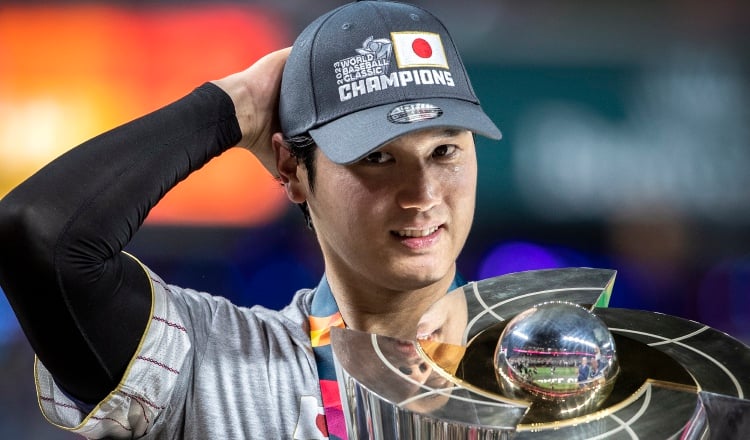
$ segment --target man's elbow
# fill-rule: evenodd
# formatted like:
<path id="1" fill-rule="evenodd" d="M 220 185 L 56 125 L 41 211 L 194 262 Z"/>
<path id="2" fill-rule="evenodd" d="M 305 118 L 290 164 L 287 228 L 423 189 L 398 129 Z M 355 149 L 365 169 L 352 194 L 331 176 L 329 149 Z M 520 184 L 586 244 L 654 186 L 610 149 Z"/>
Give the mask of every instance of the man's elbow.
<path id="1" fill-rule="evenodd" d="M 51 237 L 50 216 L 44 213 L 43 209 L 33 204 L 21 202 L 7 196 L 0 200 L 0 271 L 4 271 L 11 267 L 16 268 L 20 262 L 29 263 L 29 258 L 35 255 L 37 260 L 40 257 L 49 260 L 42 255 L 49 257 L 52 251 L 54 239 Z M 27 270 L 32 270 L 32 267 L 27 267 Z"/>

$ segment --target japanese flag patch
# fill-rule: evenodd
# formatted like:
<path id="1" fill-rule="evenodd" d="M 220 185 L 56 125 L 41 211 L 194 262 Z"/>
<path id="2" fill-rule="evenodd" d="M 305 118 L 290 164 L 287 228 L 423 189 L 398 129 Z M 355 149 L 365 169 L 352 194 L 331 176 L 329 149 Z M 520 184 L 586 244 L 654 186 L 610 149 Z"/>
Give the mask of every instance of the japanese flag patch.
<path id="1" fill-rule="evenodd" d="M 397 65 L 401 69 L 415 67 L 437 67 L 449 69 L 443 45 L 439 34 L 422 32 L 392 32 L 391 37 L 392 43 Z"/>

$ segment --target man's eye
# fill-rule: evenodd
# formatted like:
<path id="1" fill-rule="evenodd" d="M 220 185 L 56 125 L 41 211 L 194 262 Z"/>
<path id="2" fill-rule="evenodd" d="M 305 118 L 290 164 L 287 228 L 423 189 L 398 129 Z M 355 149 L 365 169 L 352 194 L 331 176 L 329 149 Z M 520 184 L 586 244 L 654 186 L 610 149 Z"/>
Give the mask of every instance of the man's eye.
<path id="1" fill-rule="evenodd" d="M 457 146 L 449 144 L 444 144 L 446 145 L 441 145 L 435 148 L 433 152 L 433 157 L 445 157 L 450 156 L 456 152 Z"/>
<path id="2" fill-rule="evenodd" d="M 381 151 L 376 151 L 369 154 L 363 159 L 366 163 L 379 164 L 389 161 L 393 157 L 389 154 Z"/>

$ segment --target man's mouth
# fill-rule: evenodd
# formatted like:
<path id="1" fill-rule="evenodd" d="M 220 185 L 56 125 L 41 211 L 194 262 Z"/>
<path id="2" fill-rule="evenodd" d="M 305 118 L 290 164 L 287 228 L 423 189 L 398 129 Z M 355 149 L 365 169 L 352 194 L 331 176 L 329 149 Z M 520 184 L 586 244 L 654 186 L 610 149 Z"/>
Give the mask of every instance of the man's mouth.
<path id="1" fill-rule="evenodd" d="M 408 238 L 419 238 L 428 236 L 432 234 L 438 230 L 440 226 L 435 226 L 424 229 L 405 229 L 392 232 L 399 237 Z"/>

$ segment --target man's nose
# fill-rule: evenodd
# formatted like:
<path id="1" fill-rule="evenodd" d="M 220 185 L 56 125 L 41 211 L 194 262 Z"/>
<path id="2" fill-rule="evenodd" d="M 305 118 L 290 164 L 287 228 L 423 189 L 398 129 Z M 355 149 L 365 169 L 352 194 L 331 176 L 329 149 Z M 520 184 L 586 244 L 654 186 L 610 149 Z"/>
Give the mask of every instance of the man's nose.
<path id="1" fill-rule="evenodd" d="M 442 187 L 439 177 L 429 169 L 422 166 L 417 167 L 411 167 L 403 172 L 409 173 L 405 177 L 397 195 L 397 200 L 400 206 L 404 209 L 415 209 L 418 211 L 428 211 L 440 203 Z"/>

